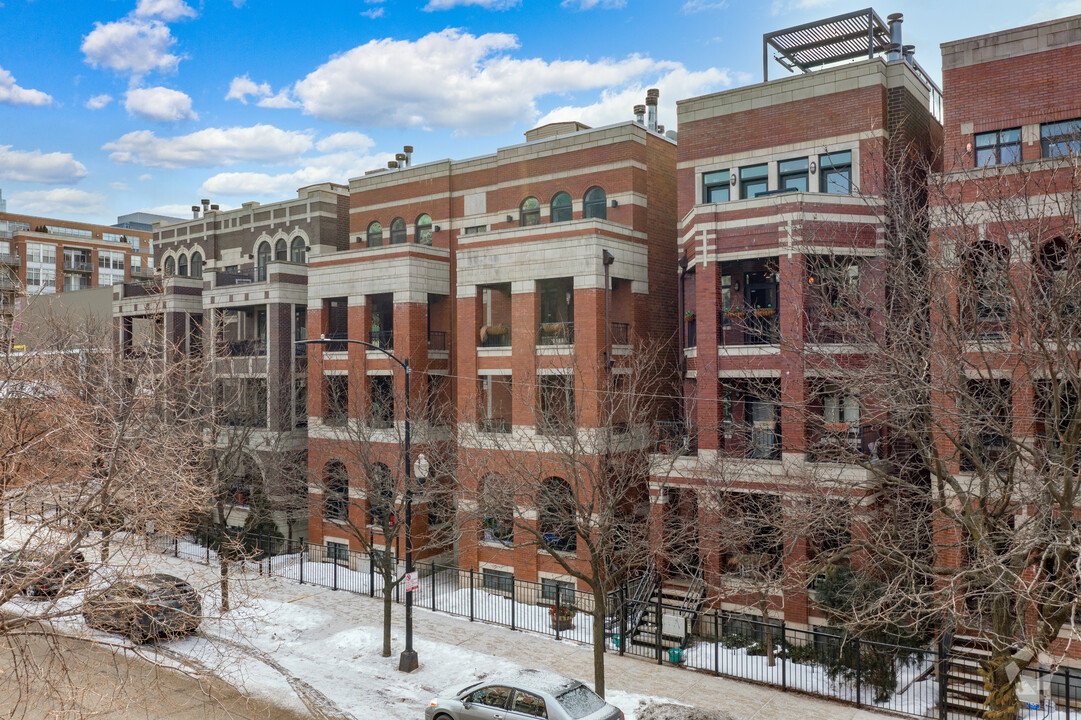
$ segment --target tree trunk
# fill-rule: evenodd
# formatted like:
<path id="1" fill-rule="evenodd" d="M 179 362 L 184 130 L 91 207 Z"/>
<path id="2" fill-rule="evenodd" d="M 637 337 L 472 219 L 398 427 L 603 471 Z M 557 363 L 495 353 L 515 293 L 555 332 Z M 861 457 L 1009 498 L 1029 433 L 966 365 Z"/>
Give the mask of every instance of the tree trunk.
<path id="1" fill-rule="evenodd" d="M 110 553 L 110 530 L 104 528 L 101 532 L 102 541 L 100 553 L 102 564 L 107 563 Z"/>
<path id="2" fill-rule="evenodd" d="M 764 623 L 765 651 L 768 667 L 774 667 L 776 663 L 773 638 L 773 629 L 770 623 L 770 616 L 768 606 L 768 598 L 760 606 Z"/>
<path id="3" fill-rule="evenodd" d="M 593 591 L 594 599 L 594 611 L 592 615 L 593 633 L 593 654 L 595 691 L 601 698 L 605 698 L 605 683 L 604 668 L 605 646 L 606 641 L 604 623 L 606 612 L 606 595 L 596 587 Z M 621 643 L 626 641 L 621 638 Z"/>
<path id="4" fill-rule="evenodd" d="M 228 612 L 230 609 L 228 567 L 228 561 L 224 555 L 219 555 L 220 576 L 221 602 L 221 608 L 222 612 Z"/>
<path id="5" fill-rule="evenodd" d="M 383 640 L 382 657 L 390 657 L 391 653 L 391 629 L 393 594 L 392 584 L 393 580 L 390 574 L 384 571 L 383 576 L 384 583 L 383 594 L 383 606 L 384 611 L 383 622 Z"/>
<path id="6" fill-rule="evenodd" d="M 1021 678 L 1021 668 L 1013 658 L 1012 653 L 1007 650 L 1004 655 L 995 656 L 988 662 L 984 671 L 984 686 L 988 693 L 983 716 L 986 720 L 1012 720 L 1017 717 L 1020 707 L 1016 692 L 1016 687 Z M 1016 674 L 1008 671 L 1011 666 L 1018 668 Z"/>

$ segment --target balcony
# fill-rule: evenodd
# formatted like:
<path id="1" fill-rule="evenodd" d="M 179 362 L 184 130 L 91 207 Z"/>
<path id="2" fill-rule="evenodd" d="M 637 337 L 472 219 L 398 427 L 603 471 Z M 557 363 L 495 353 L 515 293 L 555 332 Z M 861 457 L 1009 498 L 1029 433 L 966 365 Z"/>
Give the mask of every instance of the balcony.
<path id="1" fill-rule="evenodd" d="M 480 346 L 487 348 L 511 347 L 511 329 L 509 325 L 499 325 L 485 325 L 480 328 Z"/>
<path id="2" fill-rule="evenodd" d="M 253 270 L 244 270 L 246 271 L 226 272 L 219 272 L 216 274 L 215 287 L 225 287 L 249 284 L 253 283 Z"/>
<path id="3" fill-rule="evenodd" d="M 571 345 L 574 343 L 573 322 L 543 322 L 538 325 L 537 341 L 537 345 L 541 346 L 564 345 Z"/>
<path id="4" fill-rule="evenodd" d="M 731 346 L 775 345 L 779 343 L 779 310 L 772 307 L 757 307 L 750 309 L 735 308 L 723 311 L 718 323 L 720 330 L 720 346 Z"/>
<path id="5" fill-rule="evenodd" d="M 685 421 L 675 420 L 677 421 L 657 421 L 655 429 L 654 451 L 658 453 L 681 455 L 697 455 L 697 434 L 694 425 Z"/>
<path id="6" fill-rule="evenodd" d="M 384 350 L 391 351 L 393 350 L 393 338 L 394 334 L 393 331 L 371 331 L 369 342 L 373 345 Z"/>
<path id="7" fill-rule="evenodd" d="M 63 267 L 64 271 L 72 272 L 93 273 L 93 265 L 90 261 L 75 260 L 65 258 Z"/>
<path id="8" fill-rule="evenodd" d="M 485 433 L 511 433 L 511 423 L 508 418 L 498 417 L 490 417 L 488 418 L 481 418 L 478 422 L 478 431 Z"/>
<path id="9" fill-rule="evenodd" d="M 147 282 L 127 282 L 123 284 L 123 293 L 125 298 L 134 297 L 142 297 L 160 294 L 162 291 L 162 284 L 158 281 L 149 281 Z"/>
<path id="10" fill-rule="evenodd" d="M 808 460 L 814 462 L 839 463 L 856 461 L 872 454 L 871 450 L 876 448 L 875 442 L 878 437 L 877 431 L 872 427 L 840 422 L 822 422 L 808 429 L 809 437 Z"/>
<path id="11" fill-rule="evenodd" d="M 0 276 L 0 290 L 14 290 L 18 288 L 17 280 L 8 276 Z"/>
<path id="12" fill-rule="evenodd" d="M 18 254 L 0 253 L 0 265 L 15 266 L 21 266 L 21 259 Z"/>
<path id="13" fill-rule="evenodd" d="M 348 349 L 348 337 L 347 333 L 343 331 L 337 332 L 329 332 L 325 334 L 323 348 L 325 352 L 346 352 Z"/>
<path id="14" fill-rule="evenodd" d="M 266 343 L 262 340 L 239 340 L 226 343 L 224 348 L 225 354 L 231 357 L 253 357 L 266 355 Z"/>
<path id="15" fill-rule="evenodd" d="M 150 278 L 154 276 L 154 268 L 135 267 L 131 267 L 131 273 L 132 277 Z"/>
<path id="16" fill-rule="evenodd" d="M 428 333 L 428 349 L 431 351 L 447 351 L 447 333 L 444 331 L 430 331 Z"/>
<path id="17" fill-rule="evenodd" d="M 629 332 L 630 324 L 613 322 L 611 325 L 611 341 L 613 345 L 625 345 L 629 344 Z"/>
<path id="18" fill-rule="evenodd" d="M 830 305 L 826 306 L 812 307 L 807 310 L 807 342 L 828 344 L 857 343 L 867 341 L 870 328 L 871 308 L 857 308 Z"/>
<path id="19" fill-rule="evenodd" d="M 780 422 L 756 421 L 754 422 L 741 423 L 725 422 L 723 449 L 728 456 L 748 459 L 781 460 L 781 426 Z"/>

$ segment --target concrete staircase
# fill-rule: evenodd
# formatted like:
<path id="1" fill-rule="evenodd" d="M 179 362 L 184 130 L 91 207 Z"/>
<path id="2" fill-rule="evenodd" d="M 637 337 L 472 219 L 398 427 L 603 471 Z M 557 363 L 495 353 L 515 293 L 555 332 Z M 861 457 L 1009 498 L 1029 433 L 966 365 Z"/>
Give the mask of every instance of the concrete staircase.
<path id="1" fill-rule="evenodd" d="M 657 584 L 637 625 L 630 634 L 632 646 L 636 647 L 639 654 L 648 653 L 656 647 L 658 627 L 661 633 L 661 647 L 665 649 L 685 648 L 693 631 L 704 601 L 704 585 L 700 570 L 693 578 L 670 578 Z M 662 606 L 658 617 L 658 599 Z"/>
<path id="2" fill-rule="evenodd" d="M 984 681 L 980 671 L 982 663 L 991 658 L 991 649 L 988 640 L 976 635 L 959 634 L 954 636 L 946 672 L 946 700 L 947 712 L 950 717 L 982 717 L 987 694 L 984 688 Z"/>

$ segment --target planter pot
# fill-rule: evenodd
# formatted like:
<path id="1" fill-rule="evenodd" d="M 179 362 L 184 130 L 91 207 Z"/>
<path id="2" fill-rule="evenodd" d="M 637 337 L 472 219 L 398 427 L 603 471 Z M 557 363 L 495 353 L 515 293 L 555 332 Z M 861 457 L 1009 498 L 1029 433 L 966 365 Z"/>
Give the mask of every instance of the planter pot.
<path id="1" fill-rule="evenodd" d="M 553 617 L 551 620 L 551 626 L 554 630 L 565 631 L 573 629 L 573 617 L 558 619 Z"/>
<path id="2" fill-rule="evenodd" d="M 668 651 L 669 662 L 676 664 L 681 664 L 684 659 L 683 654 L 683 650 L 679 648 L 669 648 Z"/>
<path id="3" fill-rule="evenodd" d="M 725 318 L 730 319 L 739 319 L 745 317 L 745 312 L 740 310 L 729 310 L 724 313 Z"/>
<path id="4" fill-rule="evenodd" d="M 776 310 L 771 308 L 759 308 L 754 311 L 754 315 L 758 317 L 771 317 L 776 314 Z"/>

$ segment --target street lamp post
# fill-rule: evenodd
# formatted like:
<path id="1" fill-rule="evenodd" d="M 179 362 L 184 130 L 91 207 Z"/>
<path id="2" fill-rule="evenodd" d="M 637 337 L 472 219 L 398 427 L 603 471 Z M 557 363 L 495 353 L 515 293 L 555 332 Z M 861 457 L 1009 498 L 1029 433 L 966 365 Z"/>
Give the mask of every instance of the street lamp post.
<path id="1" fill-rule="evenodd" d="M 404 411 L 404 440 L 403 447 L 405 475 L 406 519 L 406 575 L 410 576 L 414 572 L 412 550 L 412 480 L 410 404 L 410 373 L 409 358 L 401 359 L 380 346 L 367 341 L 348 339 L 336 339 L 332 342 L 341 342 L 360 345 L 381 352 L 403 369 L 405 398 Z M 411 585 L 407 585 L 405 606 L 406 614 L 406 645 L 400 657 L 399 671 L 410 672 L 418 668 L 418 656 L 413 646 L 412 608 L 413 604 L 413 591 Z M 296 340 L 295 344 L 328 344 L 324 334 L 317 340 Z M 427 472 L 428 464 L 422 453 L 418 458 L 417 466 Z"/>

